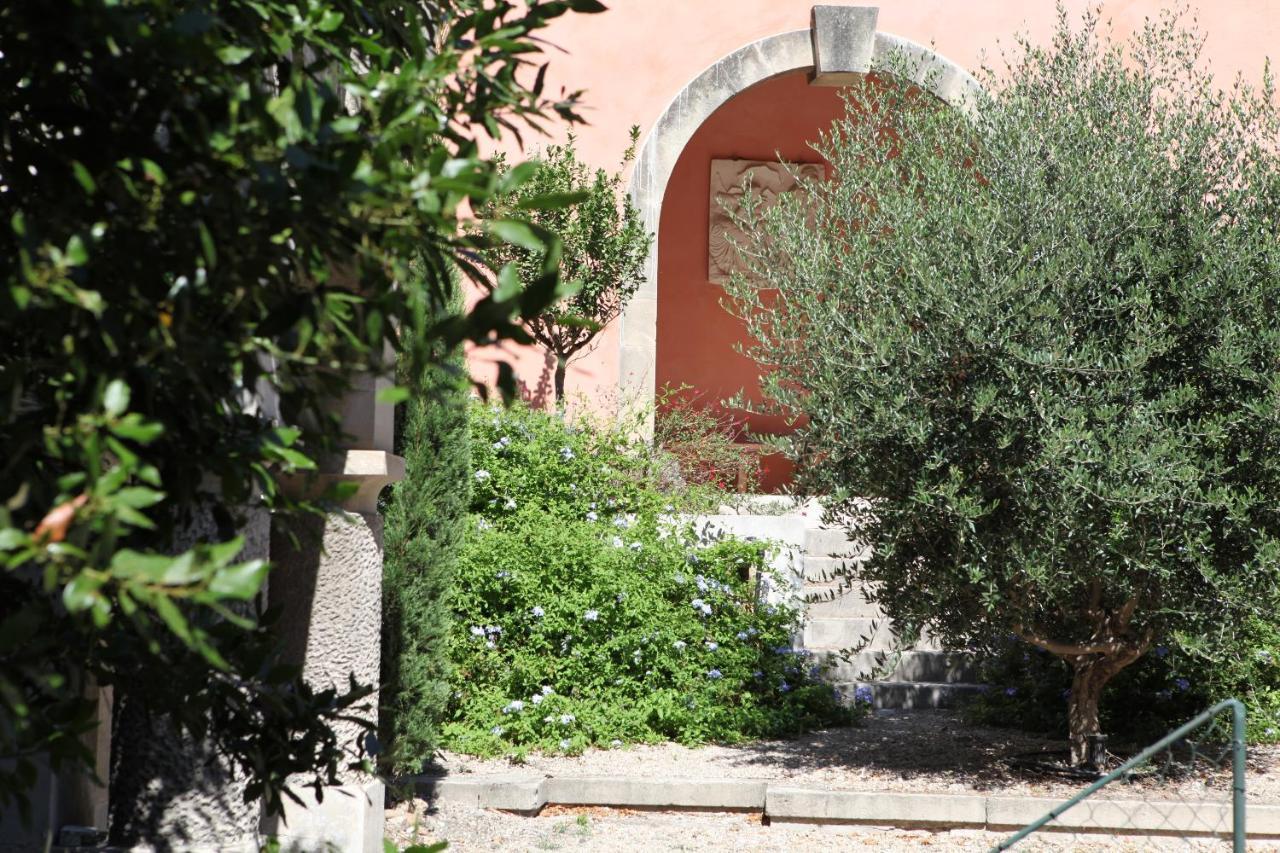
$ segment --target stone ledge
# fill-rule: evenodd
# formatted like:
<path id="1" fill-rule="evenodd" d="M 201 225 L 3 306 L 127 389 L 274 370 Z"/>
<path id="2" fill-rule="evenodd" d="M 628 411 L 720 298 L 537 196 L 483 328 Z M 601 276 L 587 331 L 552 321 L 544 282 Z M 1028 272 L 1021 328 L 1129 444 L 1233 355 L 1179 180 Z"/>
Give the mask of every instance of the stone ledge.
<path id="1" fill-rule="evenodd" d="M 749 810 L 758 811 L 765 809 L 767 783 L 762 780 L 720 779 L 681 779 L 659 780 L 622 777 L 564 777 L 547 779 L 542 786 L 547 802 L 568 805 L 609 805 L 620 804 L 639 807 L 681 809 Z"/>
<path id="2" fill-rule="evenodd" d="M 836 790 L 778 785 L 756 779 L 644 779 L 622 776 L 544 777 L 530 772 L 486 775 L 420 776 L 403 779 L 428 800 L 535 815 L 547 804 L 710 811 L 759 811 L 772 822 L 852 823 L 909 828 L 959 827 L 1011 832 L 1039 818 L 1061 801 L 1051 799 L 990 796 Z M 1226 803 L 1189 803 L 1173 801 L 1095 800 L 1078 805 L 1047 826 L 1044 831 L 1155 835 L 1179 834 L 1205 836 L 1230 829 L 1231 813 Z M 1250 838 L 1280 839 L 1280 805 L 1250 803 L 1246 822 Z"/>

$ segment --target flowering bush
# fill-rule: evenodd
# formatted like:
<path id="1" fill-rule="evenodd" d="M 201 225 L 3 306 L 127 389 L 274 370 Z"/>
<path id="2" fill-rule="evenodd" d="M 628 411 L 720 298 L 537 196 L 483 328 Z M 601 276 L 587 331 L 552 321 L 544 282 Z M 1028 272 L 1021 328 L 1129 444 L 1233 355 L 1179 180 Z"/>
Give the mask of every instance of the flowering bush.
<path id="1" fill-rule="evenodd" d="M 771 587 L 763 543 L 728 540 L 699 544 L 691 525 L 675 520 L 684 496 L 661 492 L 652 485 L 649 449 L 610 429 L 578 428 L 553 415 L 518 408 L 506 411 L 475 407 L 472 420 L 472 524 L 459 567 L 451 648 L 456 671 L 452 704 L 444 730 L 446 746 L 477 754 L 522 753 L 531 748 L 574 752 L 586 747 L 671 739 L 689 743 L 767 736 L 852 720 L 859 712 L 844 709 L 832 688 L 817 681 L 809 660 L 789 647 L 800 615 L 786 603 L 766 603 L 761 595 Z"/>

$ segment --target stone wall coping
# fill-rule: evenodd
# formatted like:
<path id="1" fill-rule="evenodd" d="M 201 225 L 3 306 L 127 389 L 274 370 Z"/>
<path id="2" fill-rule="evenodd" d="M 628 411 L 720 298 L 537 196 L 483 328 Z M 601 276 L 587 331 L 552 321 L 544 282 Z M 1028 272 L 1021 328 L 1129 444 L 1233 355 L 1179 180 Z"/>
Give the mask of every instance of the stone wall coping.
<path id="1" fill-rule="evenodd" d="M 349 482 L 357 484 L 357 492 L 340 504 L 340 509 L 365 514 L 377 513 L 377 496 L 385 486 L 403 479 L 406 471 L 404 458 L 382 450 L 364 449 L 347 449 L 339 456 L 321 465 L 319 471 L 283 477 L 281 484 L 295 496 L 320 496 L 335 482 Z"/>
<path id="2" fill-rule="evenodd" d="M 769 821 L 866 824 L 902 828 L 966 828 L 1009 832 L 1029 823 L 1062 802 L 1056 799 L 978 794 L 954 794 L 843 790 L 795 786 L 750 778 L 640 778 L 625 776 L 546 776 L 532 771 L 500 774 L 426 774 L 403 779 L 428 800 L 535 815 L 547 804 L 683 810 L 758 811 Z M 1230 803 L 1119 799 L 1088 800 L 1065 813 L 1045 830 L 1064 832 L 1207 836 L 1231 829 Z M 1247 829 L 1250 839 L 1280 839 L 1280 804 L 1248 803 Z"/>

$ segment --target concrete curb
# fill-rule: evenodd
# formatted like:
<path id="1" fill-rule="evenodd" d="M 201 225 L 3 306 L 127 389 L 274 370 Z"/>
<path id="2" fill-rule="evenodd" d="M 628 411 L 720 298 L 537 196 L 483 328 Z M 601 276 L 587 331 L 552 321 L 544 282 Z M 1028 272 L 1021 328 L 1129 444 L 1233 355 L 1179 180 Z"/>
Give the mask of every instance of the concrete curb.
<path id="1" fill-rule="evenodd" d="M 782 785 L 758 779 L 682 778 L 659 780 L 619 776 L 545 777 L 532 772 L 484 775 L 419 776 L 406 779 L 420 795 L 431 801 L 535 815 L 546 805 L 584 805 L 671 810 L 757 811 L 770 822 L 855 823 L 904 828 L 970 828 L 1000 831 L 1017 829 L 1040 817 L 1061 801 L 1055 799 L 990 796 L 833 790 Z M 1212 835 L 1231 831 L 1230 803 L 1196 803 L 1137 800 L 1095 800 L 1075 807 L 1047 827 L 1057 831 L 1130 834 Z M 1249 804 L 1246 823 L 1250 839 L 1280 839 L 1280 805 Z"/>

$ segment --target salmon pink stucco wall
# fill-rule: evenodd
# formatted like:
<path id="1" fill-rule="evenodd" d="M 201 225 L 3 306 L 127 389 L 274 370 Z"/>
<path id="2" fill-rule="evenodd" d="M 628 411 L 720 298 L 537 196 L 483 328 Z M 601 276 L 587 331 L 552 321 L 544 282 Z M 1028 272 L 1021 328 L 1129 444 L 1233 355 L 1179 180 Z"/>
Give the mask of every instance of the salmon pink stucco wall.
<path id="1" fill-rule="evenodd" d="M 597 15 L 566 15 L 549 29 L 547 92 L 584 89 L 586 125 L 576 129 L 580 155 L 591 164 L 614 169 L 627 142 L 627 128 L 636 123 L 646 135 L 680 91 L 706 68 L 737 49 L 765 37 L 808 27 L 813 0 L 604 0 L 611 10 Z M 659 315 L 675 325 L 661 325 L 657 372 L 673 378 L 699 376 L 729 387 L 753 373 L 734 356 L 717 359 L 723 374 L 709 372 L 715 364 L 685 363 L 704 358 L 702 348 L 690 335 L 703 327 L 696 312 L 711 311 L 715 287 L 685 288 L 681 280 L 666 281 L 666 272 L 678 277 L 700 265 L 692 257 L 706 251 L 707 161 L 714 156 L 769 157 L 774 149 L 793 157 L 802 133 L 834 108 L 832 91 L 806 90 L 799 77 L 789 77 L 748 91 L 711 116 L 707 124 L 733 123 L 742 145 L 714 144 L 714 130 L 696 134 L 679 165 L 666 199 L 699 204 L 703 212 L 662 210 L 661 232 L 672 216 L 684 224 L 659 245 Z M 1042 44 L 1055 24 L 1055 4 L 1049 0 L 886 0 L 879 7 L 876 30 L 922 43 L 963 68 L 974 70 L 1021 31 Z M 1196 17 L 1205 36 L 1204 64 L 1224 86 L 1239 72 L 1250 82 L 1259 81 L 1268 52 L 1280 50 L 1280 0 L 1200 0 Z M 603 413 L 630 402 L 619 397 L 619 336 L 616 322 L 600 335 L 594 348 L 569 366 L 568 395 Z M 499 359 L 514 363 L 517 375 L 531 391 L 549 376 L 545 359 L 537 350 L 509 347 L 472 349 L 468 359 L 475 378 L 491 381 Z M 1124 38 L 1143 25 L 1143 19 L 1170 5 L 1166 0 L 1113 0 L 1099 4 L 1112 36 Z M 1066 7 L 1074 20 L 1096 4 L 1091 0 L 1067 0 Z M 766 119 L 754 124 L 738 108 L 748 103 Z M 708 346 L 727 337 L 728 326 L 710 332 Z M 683 311 L 662 302 L 669 296 L 685 301 Z M 546 142 L 561 142 L 566 129 L 560 128 Z M 766 91 L 777 95 L 777 103 L 767 103 Z"/>

